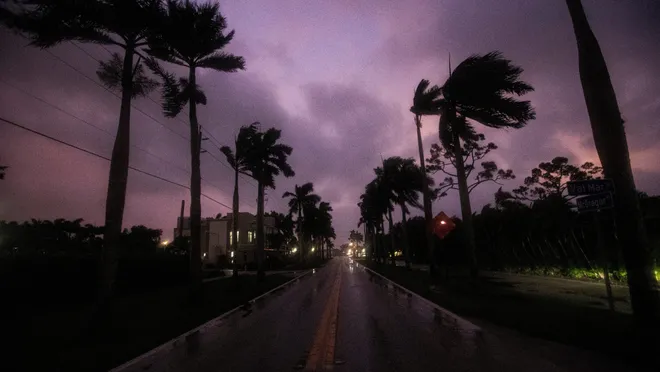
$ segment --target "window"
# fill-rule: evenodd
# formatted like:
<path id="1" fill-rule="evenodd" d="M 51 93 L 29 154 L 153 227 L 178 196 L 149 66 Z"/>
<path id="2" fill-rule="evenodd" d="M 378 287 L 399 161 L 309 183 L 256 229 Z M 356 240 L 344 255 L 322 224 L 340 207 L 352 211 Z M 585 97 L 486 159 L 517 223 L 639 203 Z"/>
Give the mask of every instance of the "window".
<path id="1" fill-rule="evenodd" d="M 233 243 L 233 235 L 231 231 L 229 234 L 229 244 L 232 245 Z M 237 242 L 240 242 L 240 231 L 236 231 Z"/>
<path id="2" fill-rule="evenodd" d="M 248 242 L 252 242 L 254 238 L 254 233 L 252 231 L 248 231 Z"/>

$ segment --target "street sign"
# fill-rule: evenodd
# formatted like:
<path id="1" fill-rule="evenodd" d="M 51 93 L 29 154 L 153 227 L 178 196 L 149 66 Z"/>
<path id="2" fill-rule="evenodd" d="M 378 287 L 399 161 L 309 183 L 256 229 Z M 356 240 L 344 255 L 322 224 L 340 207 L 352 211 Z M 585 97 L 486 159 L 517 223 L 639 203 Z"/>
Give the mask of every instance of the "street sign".
<path id="1" fill-rule="evenodd" d="M 440 212 L 433 220 L 433 233 L 442 239 L 452 231 L 456 226 L 455 224 L 444 212 Z"/>
<path id="2" fill-rule="evenodd" d="M 598 194 L 608 192 L 614 192 L 614 185 L 611 179 L 592 179 L 594 180 L 575 181 L 571 181 L 567 182 L 567 187 L 568 195 L 574 196 L 587 195 Z"/>
<path id="3" fill-rule="evenodd" d="M 603 193 L 585 196 L 577 199 L 576 201 L 578 212 L 582 213 L 584 212 L 604 210 L 613 208 L 613 199 L 611 191 Z"/>

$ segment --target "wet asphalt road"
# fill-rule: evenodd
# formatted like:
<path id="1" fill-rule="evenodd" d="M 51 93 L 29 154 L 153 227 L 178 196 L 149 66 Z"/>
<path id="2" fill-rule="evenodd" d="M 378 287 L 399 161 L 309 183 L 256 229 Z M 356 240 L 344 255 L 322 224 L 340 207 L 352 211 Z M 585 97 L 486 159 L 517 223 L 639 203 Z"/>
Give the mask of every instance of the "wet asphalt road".
<path id="1" fill-rule="evenodd" d="M 468 322 L 457 322 L 424 301 L 403 291 L 346 258 L 334 259 L 324 267 L 257 301 L 249 308 L 239 310 L 211 325 L 163 347 L 118 371 L 283 371 L 306 370 L 363 371 L 573 371 L 627 371 L 631 369 L 601 356 L 548 342 L 528 338 L 507 330 L 488 327 L 481 329 Z"/>

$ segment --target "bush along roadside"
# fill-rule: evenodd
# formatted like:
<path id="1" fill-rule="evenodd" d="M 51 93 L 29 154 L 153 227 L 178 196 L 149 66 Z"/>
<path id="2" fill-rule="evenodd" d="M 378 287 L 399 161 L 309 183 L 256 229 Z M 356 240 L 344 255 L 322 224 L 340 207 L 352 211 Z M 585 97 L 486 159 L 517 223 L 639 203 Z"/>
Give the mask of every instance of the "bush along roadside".
<path id="1" fill-rule="evenodd" d="M 582 268 L 541 267 L 529 268 L 509 267 L 498 271 L 515 274 L 532 275 L 553 277 L 569 279 L 602 282 L 604 281 L 604 271 L 602 268 L 596 267 L 590 269 Z M 624 270 L 610 270 L 610 279 L 613 284 L 622 285 L 627 285 L 627 272 Z M 657 281 L 660 281 L 660 268 L 655 267 L 654 273 Z"/>

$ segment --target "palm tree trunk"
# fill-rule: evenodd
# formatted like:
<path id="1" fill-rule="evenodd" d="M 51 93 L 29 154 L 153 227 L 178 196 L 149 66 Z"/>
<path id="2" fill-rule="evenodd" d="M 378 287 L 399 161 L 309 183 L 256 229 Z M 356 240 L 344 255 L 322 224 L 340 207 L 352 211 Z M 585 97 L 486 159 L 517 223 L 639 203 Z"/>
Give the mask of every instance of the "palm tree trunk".
<path id="1" fill-rule="evenodd" d="M 475 279 L 478 275 L 478 269 L 476 253 L 476 248 L 473 223 L 473 219 L 467 181 L 467 177 L 461 149 L 461 142 L 458 135 L 454 134 L 453 142 L 455 157 L 458 184 L 459 186 L 459 193 L 466 245 L 470 256 L 471 266 L 470 275 Z"/>
<path id="2" fill-rule="evenodd" d="M 191 196 L 190 215 L 191 244 L 190 259 L 190 295 L 193 302 L 201 300 L 202 281 L 201 268 L 202 270 L 201 253 L 201 181 L 200 158 L 201 137 L 196 110 L 196 102 L 192 96 L 189 101 L 189 110 L 191 155 L 191 175 L 190 192 Z M 192 87 L 196 87 L 196 81 L 195 66 L 189 67 L 189 83 Z"/>
<path id="3" fill-rule="evenodd" d="M 128 172 L 129 168 L 130 136 L 130 125 L 131 103 L 133 83 L 133 64 L 134 50 L 132 44 L 126 44 L 122 73 L 122 91 L 119 121 L 111 159 L 105 211 L 104 242 L 101 256 L 100 279 L 100 285 L 98 297 L 98 306 L 100 310 L 106 310 L 113 295 L 116 276 L 118 256 L 125 204 Z"/>
<path id="4" fill-rule="evenodd" d="M 256 243 L 257 247 L 256 255 L 257 261 L 257 279 L 259 282 L 263 282 L 265 278 L 264 263 L 264 194 L 264 187 L 262 182 L 258 182 L 258 194 L 257 217 L 257 221 L 256 225 L 257 231 Z"/>
<path id="5" fill-rule="evenodd" d="M 390 251 L 391 259 L 391 263 L 394 267 L 396 265 L 395 256 L 395 239 L 393 229 L 393 223 L 391 211 L 388 210 L 388 219 L 387 217 L 391 244 Z"/>
<path id="6" fill-rule="evenodd" d="M 407 269 L 409 270 L 411 269 L 410 248 L 408 238 L 406 223 L 406 217 L 405 206 L 402 202 L 401 206 L 402 220 L 402 242 L 404 254 L 405 264 Z"/>
<path id="7" fill-rule="evenodd" d="M 380 225 L 380 229 L 381 233 L 379 239 L 379 256 L 382 264 L 386 264 L 386 258 L 385 241 L 384 234 L 385 236 L 384 227 L 384 219 L 385 218 L 381 217 Z"/>
<path id="8" fill-rule="evenodd" d="M 233 260 L 233 268 L 232 275 L 234 278 L 238 278 L 238 239 L 237 234 L 239 215 L 238 217 L 239 209 L 239 188 L 238 179 L 239 177 L 238 166 L 235 170 L 235 180 L 233 197 L 232 214 L 232 248 L 234 256 L 232 262 Z"/>
<path id="9" fill-rule="evenodd" d="M 306 259 L 305 244 L 302 227 L 303 220 L 302 211 L 302 205 L 299 204 L 298 207 L 297 230 L 298 228 L 298 239 L 300 247 L 300 253 L 301 263 L 305 263 Z"/>
<path id="10" fill-rule="evenodd" d="M 368 261 L 373 262 L 375 258 L 376 251 L 375 234 L 375 230 L 373 225 L 371 225 L 368 230 L 369 232 L 369 241 L 370 247 L 368 251 Z"/>
<path id="11" fill-rule="evenodd" d="M 616 192 L 614 199 L 615 215 L 615 223 L 619 227 L 617 233 L 621 243 L 627 274 L 632 306 L 637 327 L 641 335 L 648 340 L 658 340 L 655 336 L 660 330 L 660 297 L 657 290 L 657 283 L 653 274 L 652 261 L 649 251 L 649 244 L 641 212 L 630 162 L 629 152 L 624 125 L 608 70 L 598 42 L 590 27 L 580 0 L 567 0 L 577 42 L 580 76 L 596 148 L 606 177 L 612 179 Z"/>
<path id="12" fill-rule="evenodd" d="M 423 176 L 423 192 L 424 212 L 425 222 L 426 224 L 425 235 L 427 247 L 427 252 L 429 264 L 429 274 L 431 278 L 434 278 L 437 271 L 434 256 L 434 249 L 435 251 L 432 229 L 433 212 L 432 211 L 432 203 L 430 197 L 430 193 L 425 165 L 423 144 L 421 134 L 421 116 L 416 115 L 417 138 L 420 161 L 420 166 Z"/>

